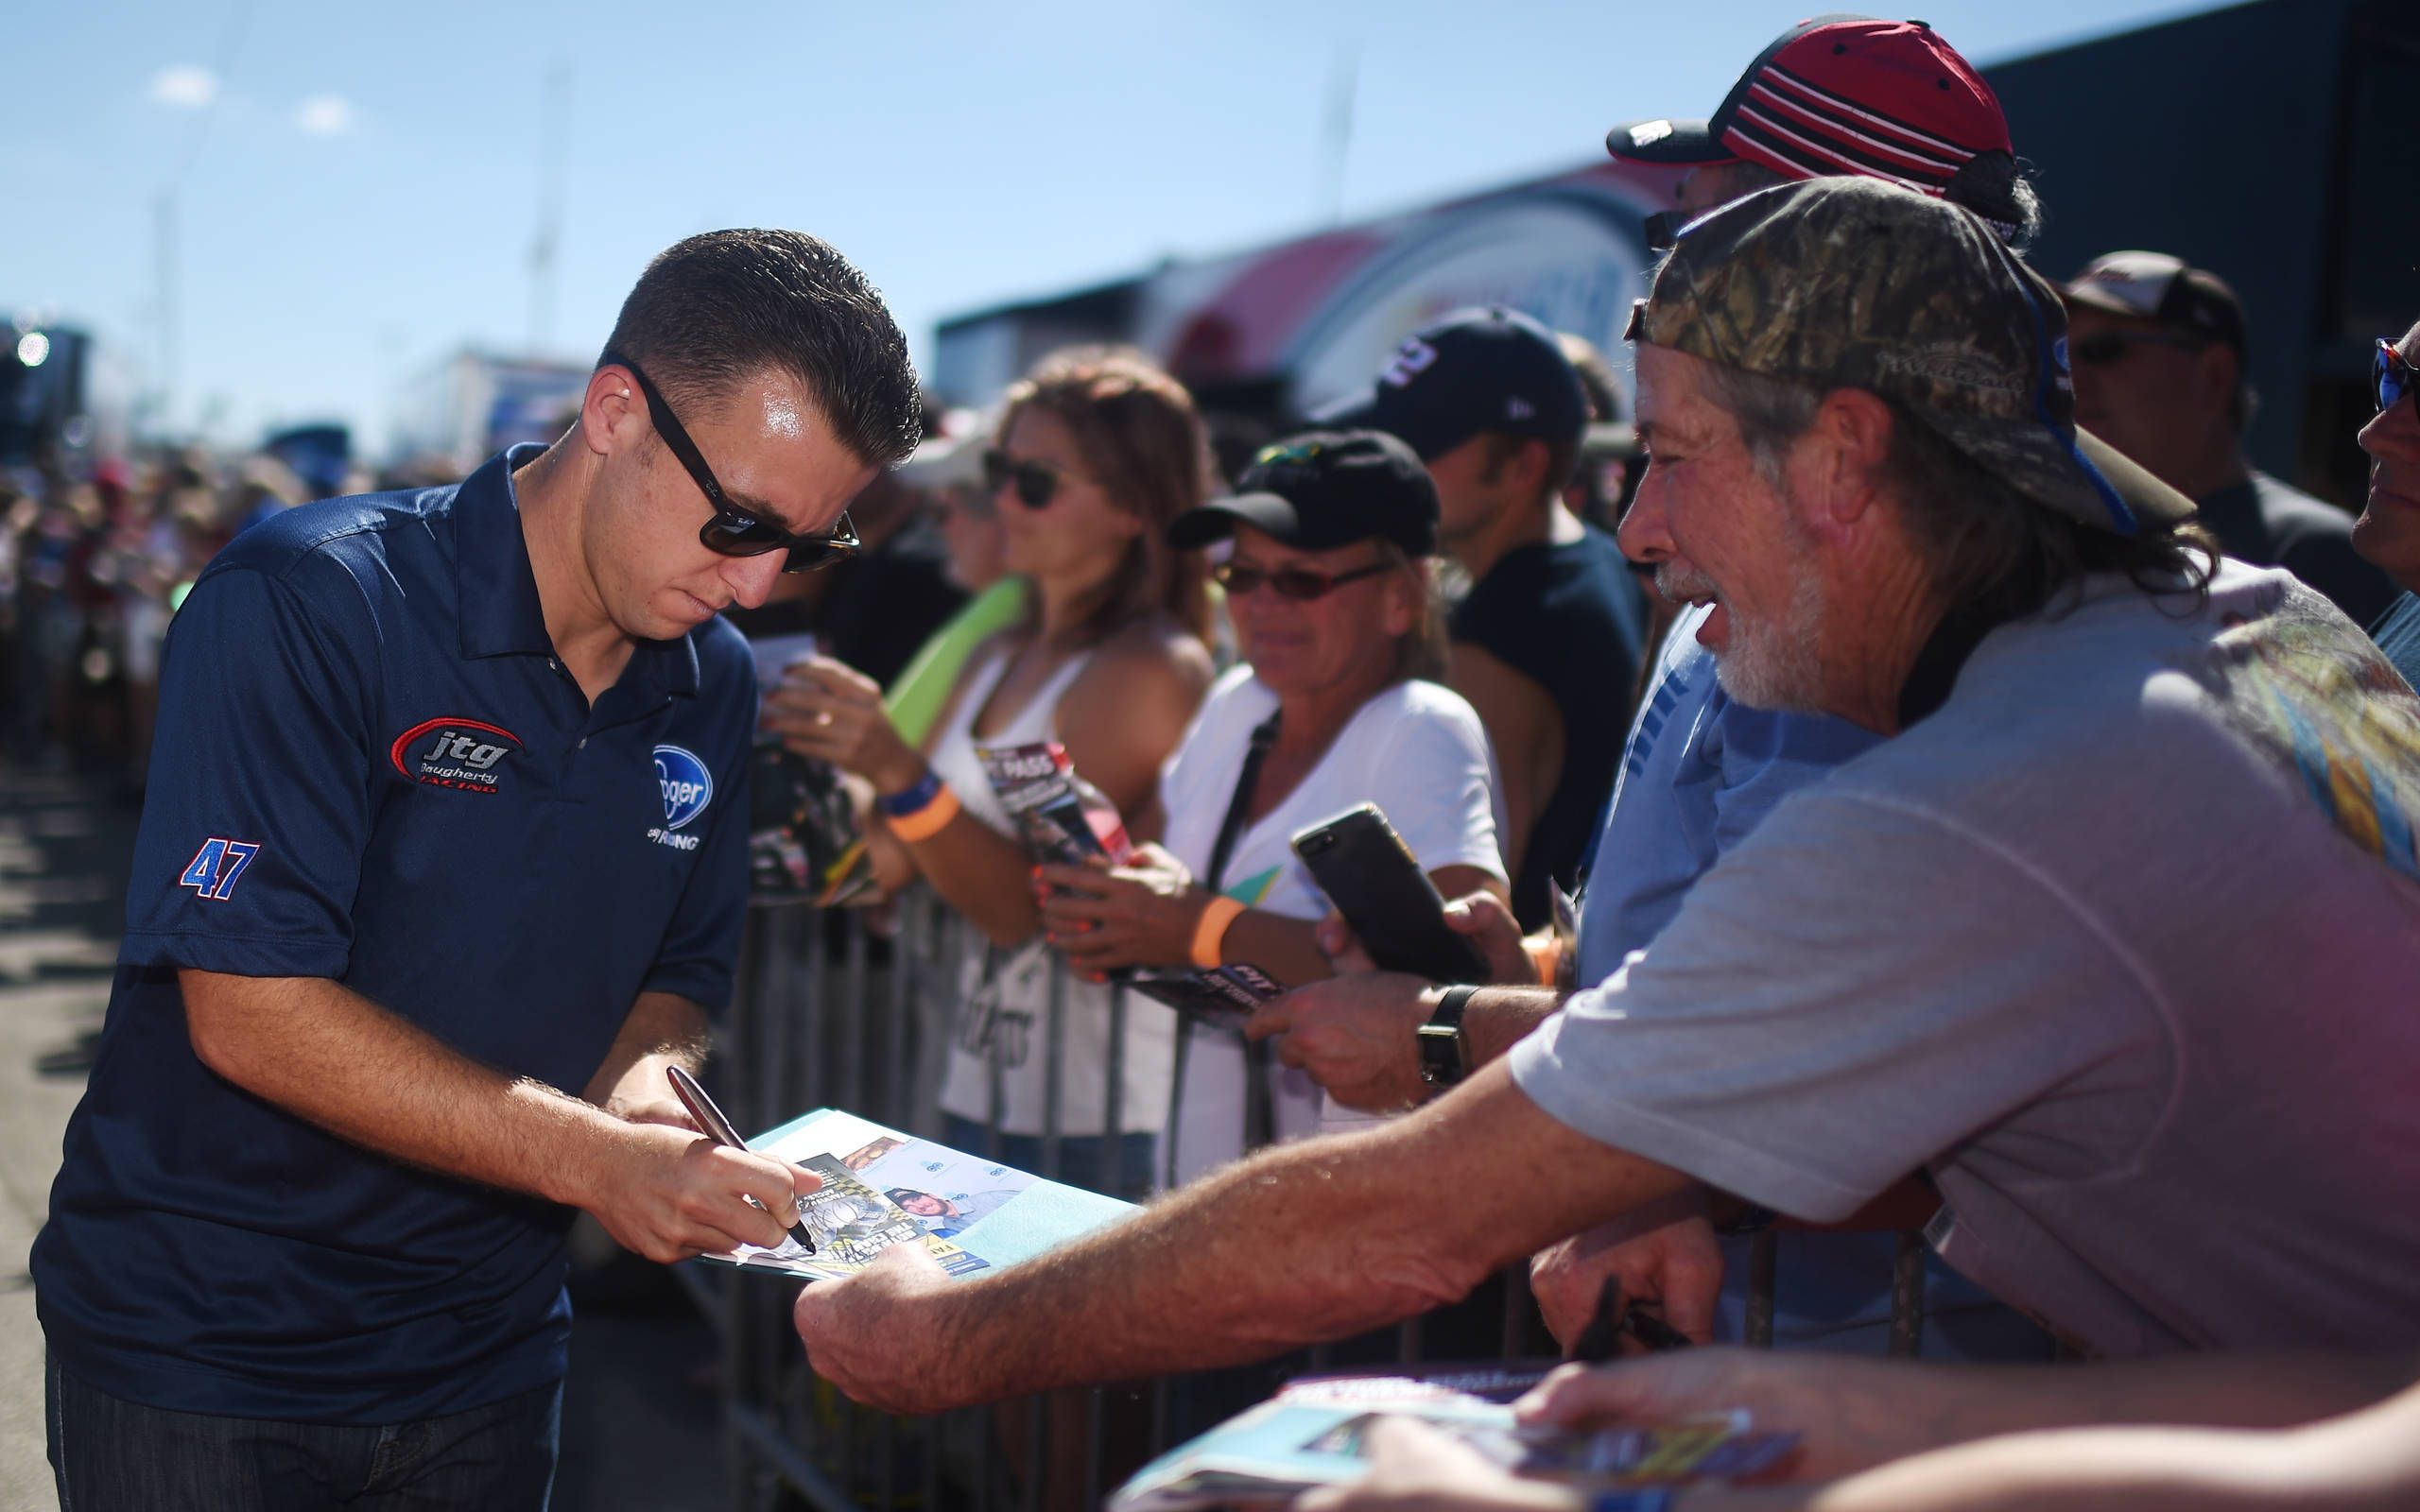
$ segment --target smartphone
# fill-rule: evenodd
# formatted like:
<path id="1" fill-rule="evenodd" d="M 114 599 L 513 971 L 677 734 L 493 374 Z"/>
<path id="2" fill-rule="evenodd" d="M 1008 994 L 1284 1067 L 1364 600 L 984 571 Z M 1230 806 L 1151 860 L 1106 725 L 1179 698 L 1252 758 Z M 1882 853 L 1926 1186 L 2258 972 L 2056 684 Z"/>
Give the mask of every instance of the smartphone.
<path id="1" fill-rule="evenodd" d="M 1337 817 L 1294 834 L 1290 845 L 1378 968 L 1447 983 L 1484 983 L 1490 978 L 1486 960 L 1472 940 L 1449 928 L 1443 914 L 1444 900 L 1378 808 L 1364 803 Z"/>

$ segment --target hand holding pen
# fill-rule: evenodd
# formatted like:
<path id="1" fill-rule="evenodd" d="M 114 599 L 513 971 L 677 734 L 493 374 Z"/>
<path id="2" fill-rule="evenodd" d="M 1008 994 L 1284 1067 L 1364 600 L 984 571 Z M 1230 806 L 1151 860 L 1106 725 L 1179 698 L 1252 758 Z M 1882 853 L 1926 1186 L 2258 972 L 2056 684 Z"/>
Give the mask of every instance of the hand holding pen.
<path id="1" fill-rule="evenodd" d="M 1573 1344 L 1570 1358 L 1581 1363 L 1602 1364 L 1617 1355 L 1621 1334 L 1628 1333 L 1651 1352 L 1688 1348 L 1693 1342 L 1636 1301 L 1623 1307 L 1620 1279 L 1608 1275 L 1602 1283 L 1597 1312 Z"/>
<path id="2" fill-rule="evenodd" d="M 748 1151 L 748 1144 L 697 1080 L 684 1068 L 675 1065 L 667 1067 L 667 1074 L 675 1092 L 707 1137 L 723 1145 Z M 793 1196 L 788 1233 L 810 1255 L 819 1247 L 804 1219 L 805 1205 Z M 744 1198 L 751 1205 L 764 1210 L 765 1205 L 752 1196 Z"/>

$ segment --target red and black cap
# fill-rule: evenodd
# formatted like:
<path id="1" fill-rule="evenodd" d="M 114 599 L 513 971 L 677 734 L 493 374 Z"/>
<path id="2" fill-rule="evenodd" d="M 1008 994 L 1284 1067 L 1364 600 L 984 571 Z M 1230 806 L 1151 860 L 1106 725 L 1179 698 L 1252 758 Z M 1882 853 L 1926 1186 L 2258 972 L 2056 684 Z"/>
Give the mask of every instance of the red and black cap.
<path id="1" fill-rule="evenodd" d="M 1749 161 L 1793 180 L 1836 176 L 1874 177 L 1939 198 L 1966 163 L 1984 152 L 2014 150 L 1997 98 L 1977 71 L 1922 21 L 1893 22 L 1837 13 L 1802 22 L 1766 47 L 1706 121 L 1648 120 L 1618 125 L 1607 135 L 1608 151 L 1616 158 L 1676 164 Z"/>

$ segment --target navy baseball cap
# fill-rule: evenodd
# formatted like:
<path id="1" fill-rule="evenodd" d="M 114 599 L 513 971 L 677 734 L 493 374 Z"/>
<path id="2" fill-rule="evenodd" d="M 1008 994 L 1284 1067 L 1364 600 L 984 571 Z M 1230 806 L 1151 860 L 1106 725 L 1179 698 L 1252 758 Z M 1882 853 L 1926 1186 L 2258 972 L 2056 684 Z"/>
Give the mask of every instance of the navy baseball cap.
<path id="1" fill-rule="evenodd" d="M 1368 430 L 1305 432 L 1263 448 L 1239 476 L 1233 495 L 1185 511 L 1169 524 L 1167 540 L 1179 550 L 1198 549 L 1233 535 L 1238 524 L 1248 524 L 1298 550 L 1323 551 L 1363 540 L 1389 540 L 1415 558 L 1434 553 L 1440 514 L 1438 492 L 1425 467 L 1407 444 L 1389 434 Z"/>
<path id="2" fill-rule="evenodd" d="M 1500 305 L 1457 311 L 1415 333 L 1402 344 L 1369 391 L 1325 408 L 1312 418 L 1322 425 L 1384 431 L 1404 440 L 1422 461 L 1431 460 L 1484 432 L 1537 438 L 1552 444 L 1577 444 L 1590 419 L 1589 405 L 1580 377 L 1553 334 L 1530 317 Z"/>

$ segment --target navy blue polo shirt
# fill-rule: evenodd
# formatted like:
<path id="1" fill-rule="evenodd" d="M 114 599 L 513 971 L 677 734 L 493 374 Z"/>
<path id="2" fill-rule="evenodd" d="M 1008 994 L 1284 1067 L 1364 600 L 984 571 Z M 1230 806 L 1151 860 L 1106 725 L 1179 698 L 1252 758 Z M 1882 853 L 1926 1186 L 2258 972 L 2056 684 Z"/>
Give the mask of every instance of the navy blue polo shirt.
<path id="1" fill-rule="evenodd" d="M 135 847 L 125 937 L 103 1036 L 31 1262 L 43 1326 L 64 1368 L 110 1394 L 160 1407 L 226 1416 L 353 1423 L 390 1423 L 479 1406 L 561 1378 L 568 1332 L 562 1207 L 406 1166 L 323 1131 L 216 1076 L 192 1052 L 176 970 L 333 978 L 482 1063 L 578 1093 L 594 1074 L 641 990 L 671 991 L 717 1011 L 728 1000 L 745 904 L 746 762 L 757 696 L 745 642 L 718 618 L 675 642 L 639 643 L 621 679 L 591 706 L 552 655 L 510 475 L 536 448 L 493 459 L 458 487 L 334 500 L 291 509 L 238 537 L 202 575 L 169 629 L 148 797 Z"/>

